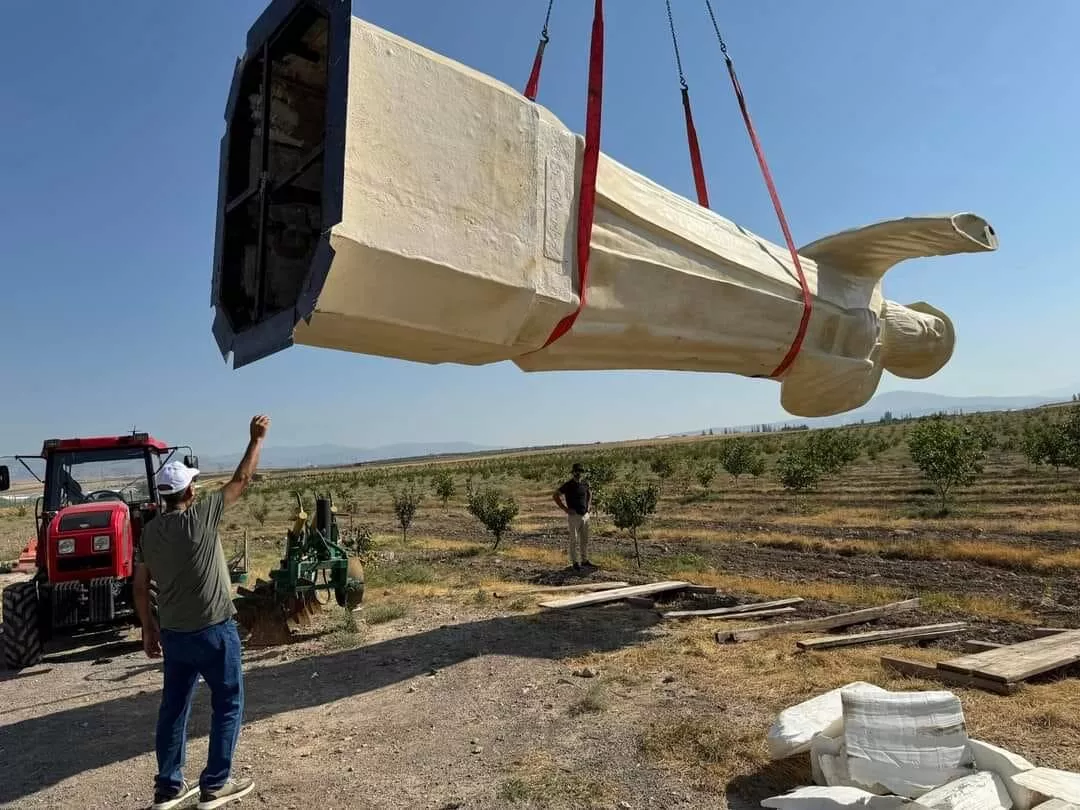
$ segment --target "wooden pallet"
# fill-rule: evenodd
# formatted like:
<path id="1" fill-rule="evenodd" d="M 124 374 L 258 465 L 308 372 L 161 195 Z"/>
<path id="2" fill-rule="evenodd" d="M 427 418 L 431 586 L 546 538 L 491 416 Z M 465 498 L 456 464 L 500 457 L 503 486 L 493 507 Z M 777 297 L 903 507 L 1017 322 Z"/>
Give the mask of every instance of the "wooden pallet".
<path id="1" fill-rule="evenodd" d="M 1080 661 L 1080 631 L 1067 631 L 1024 642 L 940 662 L 938 668 L 1004 683 L 1016 683 L 1050 671 L 1060 669 Z"/>
<path id="2" fill-rule="evenodd" d="M 935 665 L 885 657 L 881 659 L 883 666 L 914 676 L 939 680 L 948 684 L 978 688 L 1007 695 L 1016 691 L 1022 682 L 1038 675 L 1066 667 L 1080 661 L 1080 630 L 1062 630 L 1051 635 L 1045 635 L 1032 640 L 998 647 L 973 654 L 939 662 Z"/>

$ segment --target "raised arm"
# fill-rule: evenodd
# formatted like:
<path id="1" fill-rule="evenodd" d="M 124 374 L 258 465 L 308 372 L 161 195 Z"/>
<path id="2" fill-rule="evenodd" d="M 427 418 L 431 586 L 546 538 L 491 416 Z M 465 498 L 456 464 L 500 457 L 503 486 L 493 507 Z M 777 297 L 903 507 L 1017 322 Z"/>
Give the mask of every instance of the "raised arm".
<path id="1" fill-rule="evenodd" d="M 251 420 L 250 427 L 250 438 L 244 454 L 231 479 L 222 489 L 223 505 L 227 507 L 236 502 L 250 483 L 257 467 L 262 444 L 270 424 L 270 417 L 263 415 L 258 415 Z"/>

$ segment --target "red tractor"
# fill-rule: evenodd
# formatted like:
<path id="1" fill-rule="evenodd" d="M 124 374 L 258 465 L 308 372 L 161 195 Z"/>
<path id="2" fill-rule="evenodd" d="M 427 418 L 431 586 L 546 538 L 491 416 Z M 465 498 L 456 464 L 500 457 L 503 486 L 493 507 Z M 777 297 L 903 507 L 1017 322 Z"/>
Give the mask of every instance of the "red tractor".
<path id="1" fill-rule="evenodd" d="M 183 462 L 197 468 L 198 461 L 187 447 L 171 447 L 143 432 L 124 436 L 46 440 L 39 456 L 15 457 L 44 487 L 35 509 L 36 530 L 33 579 L 4 587 L 2 598 L 3 620 L 2 645 L 7 666 L 16 669 L 35 665 L 41 660 L 44 643 L 55 634 L 138 621 L 133 599 L 134 554 L 144 525 L 158 514 L 160 506 L 155 484 L 155 472 L 179 450 L 187 450 Z M 0 465 L 0 492 L 11 488 L 10 468 Z M 25 461 L 43 458 L 45 468 L 43 480 Z"/>

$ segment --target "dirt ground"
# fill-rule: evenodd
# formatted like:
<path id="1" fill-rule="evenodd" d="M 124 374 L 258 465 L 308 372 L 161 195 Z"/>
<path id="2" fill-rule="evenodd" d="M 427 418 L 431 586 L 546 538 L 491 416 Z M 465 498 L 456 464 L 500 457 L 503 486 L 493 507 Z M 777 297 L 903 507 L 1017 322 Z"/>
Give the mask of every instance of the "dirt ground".
<path id="1" fill-rule="evenodd" d="M 678 578 L 718 587 L 718 597 L 696 597 L 693 607 L 801 595 L 798 619 L 919 595 L 922 609 L 876 623 L 873 629 L 960 620 L 970 625 L 963 637 L 923 645 L 856 647 L 802 654 L 789 636 L 737 645 L 716 644 L 715 631 L 741 626 L 735 622 L 661 620 L 656 611 L 622 604 L 564 612 L 539 610 L 537 587 L 581 581 L 565 569 L 564 524 L 550 504 L 550 484 L 495 471 L 522 507 L 511 535 L 496 553 L 463 502 L 462 491 L 476 470 L 456 470 L 458 493 L 445 508 L 428 492 L 403 543 L 388 496 L 397 483 L 366 484 L 353 473 L 273 474 L 226 519 L 221 536 L 227 547 L 248 536 L 254 577 L 276 562 L 297 490 L 333 485 L 374 537 L 379 563 L 370 570 L 364 606 L 355 624 L 338 608 L 327 609 L 309 635 L 282 647 L 246 650 L 247 701 L 236 769 L 258 785 L 242 806 L 284 808 L 731 808 L 741 810 L 810 779 L 805 759 L 769 763 L 764 735 L 778 710 L 857 679 L 899 690 L 941 688 L 941 684 L 898 677 L 880 666 L 882 654 L 935 662 L 954 655 L 963 638 L 1010 642 L 1031 638 L 1034 625 L 1080 627 L 1080 488 L 1075 474 L 1031 469 L 1014 454 L 992 458 L 979 481 L 957 493 L 949 515 L 940 516 L 900 445 L 879 461 L 865 460 L 796 501 L 768 477 L 734 483 L 722 475 L 708 486 L 667 481 L 659 508 L 641 533 L 642 568 L 633 563 L 633 544 L 601 514 L 594 523 L 592 578 L 636 582 Z M 161 681 L 160 665 L 144 658 L 134 633 L 53 645 L 43 665 L 17 674 L 0 670 L 0 807 L 140 808 L 148 804 L 154 771 L 153 732 Z M 971 736 L 1004 746 L 1044 766 L 1080 771 L 1080 673 L 1076 668 L 1037 679 L 1010 698 L 959 688 Z M 13 560 L 32 530 L 33 516 L 0 509 L 0 560 Z M 192 717 L 188 778 L 196 778 L 205 756 L 209 707 L 201 689 Z"/>
<path id="2" fill-rule="evenodd" d="M 444 599 L 429 601 L 410 618 L 366 629 L 358 649 L 334 651 L 324 638 L 246 654 L 246 714 L 237 759 L 238 773 L 256 778 L 256 793 L 244 805 L 290 808 L 453 808 L 544 807 L 722 808 L 728 805 L 722 791 L 644 760 L 637 749 L 640 732 L 658 712 L 757 713 L 752 706 L 736 701 L 722 707 L 671 675 L 611 685 L 609 708 L 593 715 L 578 707 L 600 678 L 581 678 L 581 658 L 648 642 L 661 631 L 655 613 L 621 606 L 581 611 L 509 615 Z M 27 808 L 113 808 L 145 806 L 154 774 L 153 729 L 160 688 L 160 665 L 143 657 L 134 631 L 94 647 L 77 645 L 53 651 L 42 666 L 0 679 L 0 754 L 5 774 L 0 783 L 0 806 Z M 193 711 L 188 775 L 195 778 L 206 753 L 209 708 L 203 687 Z"/>
<path id="3" fill-rule="evenodd" d="M 777 709 L 855 679 L 868 679 L 889 688 L 920 688 L 919 682 L 896 679 L 875 664 L 890 648 L 855 648 L 797 657 L 790 637 L 730 647 L 711 640 L 719 622 L 663 622 L 656 611 L 619 604 L 568 611 L 538 610 L 536 587 L 583 579 L 553 566 L 505 556 L 434 550 L 421 543 L 396 549 L 390 568 L 456 566 L 464 582 L 500 583 L 478 588 L 403 584 L 371 589 L 355 633 L 348 629 L 341 609 L 326 609 L 311 632 L 287 646 L 246 650 L 246 709 L 236 772 L 256 779 L 256 791 L 244 806 L 284 808 L 747 808 L 808 779 L 803 759 L 770 765 L 763 754 L 764 735 Z M 145 808 L 154 772 L 153 730 L 160 691 L 160 665 L 145 658 L 134 630 L 54 644 L 43 665 L 20 673 L 0 673 L 0 807 Z M 1080 681 L 1052 679 L 1010 699 L 961 689 L 973 732 L 1054 767 L 1080 767 Z M 193 711 L 188 776 L 196 777 L 206 754 L 209 708 L 205 689 L 201 689 Z M 364 613 L 388 604 L 408 605 L 404 615 L 382 624 L 366 623 Z M 674 600 L 673 606 L 711 606 L 734 598 L 724 594 Z M 813 616 L 838 609 L 825 601 L 809 600 L 800 615 Z M 944 643 L 923 651 L 901 648 L 907 657 L 943 657 Z M 972 638 L 987 630 L 1022 636 L 1024 629 L 999 625 L 973 629 Z M 915 613 L 883 624 L 895 626 L 928 620 Z M 598 571 L 595 580 L 626 574 Z"/>

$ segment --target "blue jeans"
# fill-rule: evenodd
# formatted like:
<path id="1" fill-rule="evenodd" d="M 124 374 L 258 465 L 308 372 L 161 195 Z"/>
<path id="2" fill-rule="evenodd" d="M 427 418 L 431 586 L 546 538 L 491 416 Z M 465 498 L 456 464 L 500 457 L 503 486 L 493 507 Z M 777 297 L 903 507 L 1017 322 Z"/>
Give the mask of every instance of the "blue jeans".
<path id="1" fill-rule="evenodd" d="M 198 676 L 202 676 L 211 691 L 212 717 L 207 764 L 199 779 L 202 789 L 212 790 L 221 787 L 228 780 L 243 713 L 243 682 L 240 640 L 235 622 L 231 619 L 194 632 L 184 632 L 162 629 L 160 634 L 163 657 L 164 682 L 156 732 L 156 748 L 158 767 L 157 788 L 168 793 L 182 786 L 185 760 L 187 725 Z"/>

